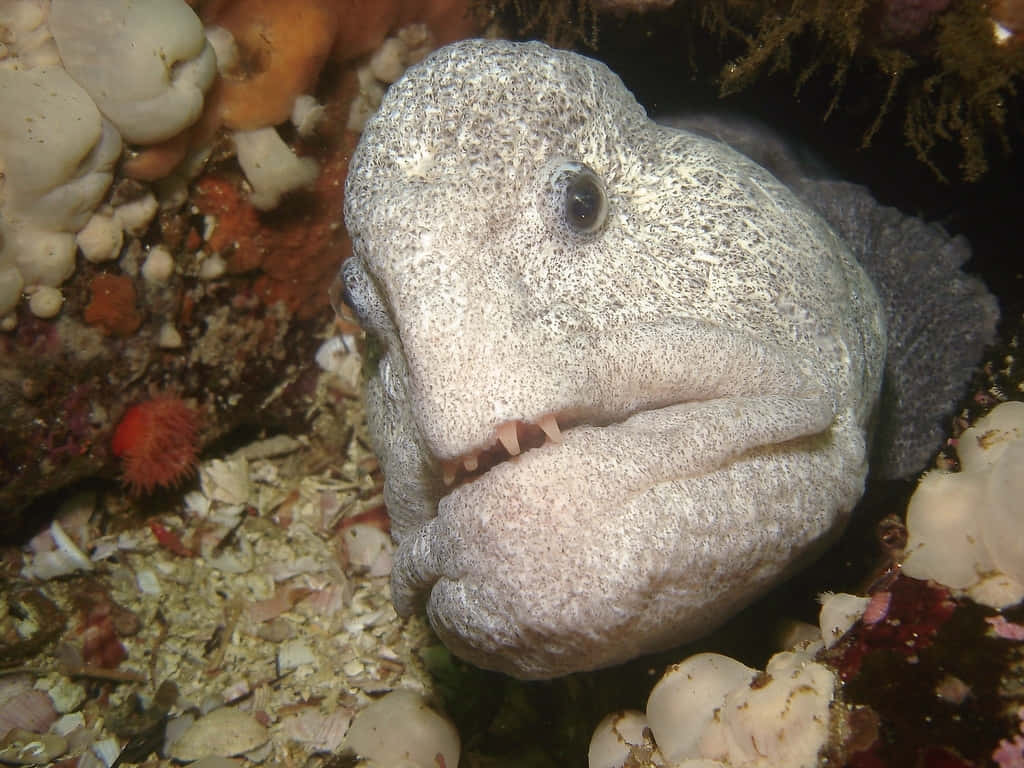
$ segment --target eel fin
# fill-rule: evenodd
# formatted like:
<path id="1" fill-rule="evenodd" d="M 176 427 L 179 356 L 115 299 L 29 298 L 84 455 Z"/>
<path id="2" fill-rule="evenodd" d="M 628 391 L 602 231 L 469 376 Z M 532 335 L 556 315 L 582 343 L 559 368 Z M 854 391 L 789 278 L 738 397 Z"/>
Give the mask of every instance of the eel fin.
<path id="1" fill-rule="evenodd" d="M 883 386 L 872 444 L 871 467 L 874 475 L 885 478 L 905 477 L 922 470 L 940 446 L 948 430 L 948 418 L 982 359 L 986 346 L 994 341 L 999 315 L 998 302 L 981 280 L 962 271 L 972 252 L 963 236 L 951 237 L 942 227 L 878 203 L 865 187 L 831 178 L 833 174 L 820 159 L 757 120 L 726 112 L 713 113 L 678 116 L 658 120 L 669 126 L 688 130 L 722 141 L 772 172 L 807 204 L 819 212 L 848 245 L 873 282 L 884 304 L 887 324 L 887 350 Z"/>
<path id="2" fill-rule="evenodd" d="M 998 302 L 980 279 L 961 270 L 972 254 L 966 237 L 951 237 L 942 227 L 877 203 L 864 187 L 846 182 L 807 178 L 795 185 L 797 194 L 813 205 L 849 245 L 877 288 L 885 308 L 887 325 L 887 351 L 882 393 L 872 455 L 872 470 L 881 477 L 901 477 L 920 471 L 939 448 L 948 429 L 948 418 L 984 355 L 985 347 L 994 341 L 999 315 Z"/>

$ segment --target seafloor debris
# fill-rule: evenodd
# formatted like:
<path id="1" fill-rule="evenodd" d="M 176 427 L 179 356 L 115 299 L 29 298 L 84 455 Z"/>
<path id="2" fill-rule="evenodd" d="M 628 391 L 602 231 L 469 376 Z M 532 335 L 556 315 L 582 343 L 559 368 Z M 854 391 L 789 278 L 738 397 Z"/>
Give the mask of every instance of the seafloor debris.
<path id="1" fill-rule="evenodd" d="M 399 621 L 391 606 L 387 586 L 391 544 L 381 512 L 381 477 L 368 446 L 357 400 L 343 400 L 344 410 L 334 411 L 326 394 L 334 375 L 325 375 L 314 421 L 327 437 L 261 439 L 199 466 L 199 485 L 149 519 L 120 522 L 121 495 L 113 490 L 84 498 L 58 518 L 89 567 L 53 575 L 40 571 L 37 563 L 58 548 L 45 533 L 31 549 L 15 553 L 25 576 L 35 581 L 10 592 L 0 623 L 0 654 L 17 672 L 0 677 L 0 760 L 31 751 L 69 767 L 91 768 L 158 758 L 181 761 L 235 757 L 243 764 L 322 764 L 330 755 L 357 752 L 372 760 L 381 747 L 427 768 L 458 766 L 459 741 L 452 725 L 425 702 L 438 703 L 417 652 L 435 641 L 421 620 Z M 388 729 L 382 744 L 373 746 L 381 725 L 373 717 L 383 717 Z M 396 718 L 410 728 L 390 727 Z"/>

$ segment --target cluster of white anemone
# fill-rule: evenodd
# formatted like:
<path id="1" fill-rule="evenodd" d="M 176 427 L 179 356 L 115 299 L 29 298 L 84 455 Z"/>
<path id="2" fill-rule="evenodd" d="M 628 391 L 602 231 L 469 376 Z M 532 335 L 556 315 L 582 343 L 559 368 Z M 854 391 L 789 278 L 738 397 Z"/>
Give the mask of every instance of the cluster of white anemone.
<path id="1" fill-rule="evenodd" d="M 206 28 L 184 0 L 11 0 L 0 5 L 0 163 L 0 328 L 14 327 L 14 309 L 23 295 L 30 296 L 30 309 L 39 317 L 53 317 L 61 309 L 60 285 L 74 273 L 77 250 L 92 262 L 117 259 L 125 233 L 141 234 L 158 209 L 158 200 L 151 194 L 118 210 L 103 205 L 124 143 L 141 148 L 175 137 L 200 119 L 207 92 L 222 69 L 238 56 L 229 32 Z M 314 161 L 296 157 L 271 126 L 237 136 L 239 159 L 252 184 L 254 205 L 272 208 L 284 191 L 311 183 L 318 173 Z M 210 148 L 202 148 L 182 162 L 182 172 L 189 176 L 200 170 Z M 182 196 L 168 193 L 171 206 L 182 203 Z"/>
<path id="2" fill-rule="evenodd" d="M 975 601 L 996 608 L 1003 608 L 1024 600 L 1024 402 L 1004 402 L 960 436 L 957 446 L 961 472 L 932 471 L 925 475 L 912 497 L 907 514 L 908 542 L 902 573 L 915 578 L 929 579 L 965 593 Z"/>
<path id="3" fill-rule="evenodd" d="M 589 750 L 589 768 L 625 768 L 628 764 L 662 768 L 816 768 L 822 751 L 837 733 L 835 699 L 838 683 L 836 672 L 814 658 L 821 649 L 833 646 L 858 621 L 872 622 L 872 599 L 848 594 L 824 593 L 818 628 L 802 625 L 795 629 L 793 649 L 775 654 L 762 672 L 719 653 L 699 653 L 669 668 L 650 693 L 645 712 L 623 711 L 607 715 L 594 731 Z"/>
<path id="4" fill-rule="evenodd" d="M 831 716 L 830 709 L 837 681 L 834 671 L 814 661 L 810 649 L 775 654 L 762 673 L 722 654 L 700 653 L 670 667 L 651 692 L 645 712 L 627 711 L 610 714 L 597 726 L 589 748 L 589 768 L 621 768 L 630 763 L 679 768 L 812 768 L 817 765 L 819 752 L 829 739 Z"/>

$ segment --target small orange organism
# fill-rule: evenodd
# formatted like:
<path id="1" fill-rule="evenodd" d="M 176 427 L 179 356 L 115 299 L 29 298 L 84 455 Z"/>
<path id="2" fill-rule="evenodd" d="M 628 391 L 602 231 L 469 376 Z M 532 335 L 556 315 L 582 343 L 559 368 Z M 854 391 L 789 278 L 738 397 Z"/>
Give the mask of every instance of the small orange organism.
<path id="1" fill-rule="evenodd" d="M 197 410 L 179 397 L 163 394 L 137 404 L 128 409 L 116 427 L 112 441 L 112 452 L 123 460 L 123 482 L 134 495 L 148 494 L 158 487 L 167 488 L 173 487 L 194 473 L 197 464 L 199 417 Z"/>
<path id="2" fill-rule="evenodd" d="M 95 276 L 90 283 L 91 299 L 85 310 L 84 317 L 86 323 L 100 328 L 105 334 L 125 338 L 135 333 L 141 324 L 143 318 L 136 307 L 136 291 L 131 278 L 126 275 L 115 275 L 102 273 Z"/>

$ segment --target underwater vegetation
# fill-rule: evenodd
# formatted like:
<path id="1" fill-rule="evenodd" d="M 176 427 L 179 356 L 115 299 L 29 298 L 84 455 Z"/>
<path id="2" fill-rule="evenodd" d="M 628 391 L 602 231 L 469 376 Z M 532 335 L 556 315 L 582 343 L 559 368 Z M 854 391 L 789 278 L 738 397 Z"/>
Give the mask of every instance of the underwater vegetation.
<path id="1" fill-rule="evenodd" d="M 864 133 L 863 142 L 869 144 L 884 119 L 901 119 L 889 112 L 898 91 L 905 88 L 906 112 L 902 115 L 904 136 L 917 155 L 941 179 L 945 175 L 932 158 L 940 143 L 957 142 L 961 151 L 960 171 L 967 180 L 977 180 L 986 173 L 991 146 L 1009 152 L 1010 118 L 1016 96 L 1014 80 L 1024 73 L 1024 52 L 1018 32 L 1001 25 L 989 4 L 973 2 L 906 2 L 862 0 L 838 4 L 815 0 L 794 0 L 784 12 L 761 16 L 755 36 L 742 33 L 749 47 L 746 54 L 725 67 L 720 77 L 723 95 L 750 86 L 758 76 L 781 69 L 793 72 L 796 91 L 820 67 L 831 67 L 835 95 L 828 113 L 838 104 L 850 68 L 874 66 L 887 86 L 874 120 Z M 808 34 L 819 43 L 819 57 L 806 62 L 796 62 L 791 50 L 795 42 Z M 729 20 L 729 7 L 748 4 L 727 2 L 719 12 Z"/>
<path id="2" fill-rule="evenodd" d="M 848 93 L 844 90 L 852 73 L 871 75 L 875 87 L 873 115 L 863 129 L 862 146 L 869 146 L 885 121 L 901 121 L 904 140 L 941 181 L 957 174 L 967 181 L 977 181 L 986 174 L 994 157 L 1011 154 L 1011 137 L 1019 132 L 1019 104 L 1016 82 L 1024 72 L 1024 7 L 1015 0 L 990 3 L 964 0 L 854 0 L 838 3 L 821 0 L 702 0 L 677 4 L 669 13 L 686 15 L 689 40 L 702 36 L 716 38 L 729 59 L 716 68 L 716 82 L 722 97 L 750 88 L 771 75 L 791 77 L 797 95 L 812 77 L 828 77 L 833 96 L 822 118 L 837 119 Z M 507 15 L 518 34 L 541 35 L 553 45 L 600 47 L 599 11 L 629 12 L 642 3 L 606 0 L 494 0 L 477 6 L 493 16 Z M 709 62 L 696 60 L 692 46 L 681 45 L 682 65 L 696 72 L 707 71 Z M 650 14 L 651 25 L 658 25 L 657 14 Z"/>
<path id="3" fill-rule="evenodd" d="M 514 28 L 520 35 L 537 37 L 556 47 L 570 48 L 582 43 L 590 48 L 598 48 L 598 18 L 595 3 L 591 0 L 484 0 L 475 4 L 474 10 L 479 20 L 486 23 L 509 16 L 515 19 Z"/>

